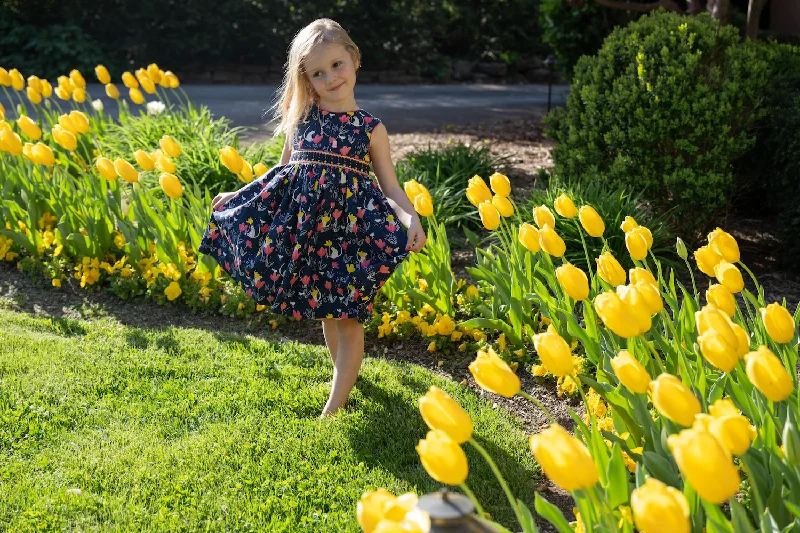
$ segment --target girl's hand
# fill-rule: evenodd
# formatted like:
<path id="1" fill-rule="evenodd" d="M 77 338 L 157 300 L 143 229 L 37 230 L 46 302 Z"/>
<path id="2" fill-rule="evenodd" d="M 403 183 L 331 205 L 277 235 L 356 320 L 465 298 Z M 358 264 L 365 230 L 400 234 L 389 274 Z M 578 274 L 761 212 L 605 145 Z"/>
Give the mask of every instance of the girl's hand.
<path id="1" fill-rule="evenodd" d="M 406 251 L 420 252 L 426 243 L 427 239 L 420 220 L 418 216 L 414 216 L 408 228 L 407 237 L 407 242 Z"/>
<path id="2" fill-rule="evenodd" d="M 212 210 L 216 210 L 219 206 L 223 205 L 234 196 L 236 195 L 236 192 L 224 192 L 215 196 L 212 201 Z"/>

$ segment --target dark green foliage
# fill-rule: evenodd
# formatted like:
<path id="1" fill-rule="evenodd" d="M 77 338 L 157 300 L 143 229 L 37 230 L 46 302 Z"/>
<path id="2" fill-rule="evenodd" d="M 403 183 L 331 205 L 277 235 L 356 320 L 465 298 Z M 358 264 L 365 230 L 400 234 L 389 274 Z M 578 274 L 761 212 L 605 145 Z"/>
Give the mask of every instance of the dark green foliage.
<path id="1" fill-rule="evenodd" d="M 670 210 L 682 230 L 700 230 L 715 222 L 728 206 L 734 187 L 733 164 L 755 144 L 752 128 L 760 116 L 759 107 L 768 78 L 768 66 L 753 47 L 740 45 L 736 28 L 721 26 L 707 15 L 684 17 L 671 13 L 657 12 L 612 32 L 597 55 L 579 60 L 566 108 L 557 109 L 547 119 L 550 134 L 557 144 L 553 152 L 556 176 L 583 181 L 599 181 L 613 186 L 622 185 L 641 191 L 659 210 Z"/>

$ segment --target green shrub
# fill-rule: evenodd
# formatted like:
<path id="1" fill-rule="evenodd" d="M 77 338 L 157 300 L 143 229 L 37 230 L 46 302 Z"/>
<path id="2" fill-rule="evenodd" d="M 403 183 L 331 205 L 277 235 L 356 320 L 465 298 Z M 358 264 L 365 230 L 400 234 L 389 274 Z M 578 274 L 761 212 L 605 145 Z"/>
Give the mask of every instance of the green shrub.
<path id="1" fill-rule="evenodd" d="M 581 239 L 581 231 L 586 244 L 592 271 L 596 270 L 595 258 L 599 257 L 603 250 L 603 239 L 587 236 L 585 231 L 578 229 L 579 224 L 578 217 L 568 220 L 556 214 L 554 207 L 554 200 L 563 193 L 570 197 L 578 208 L 585 204 L 594 207 L 605 223 L 605 231 L 603 236 L 611 252 L 626 269 L 634 267 L 625 245 L 624 234 L 620 226 L 626 216 L 632 216 L 639 224 L 649 228 L 653 236 L 652 253 L 666 266 L 674 267 L 679 263 L 675 250 L 675 238 L 666 215 L 654 212 L 650 205 L 642 199 L 641 193 L 634 193 L 622 186 L 613 187 L 597 182 L 584 182 L 574 181 L 570 183 L 552 180 L 546 189 L 535 189 L 526 201 L 519 203 L 515 215 L 519 223 L 526 222 L 533 224 L 532 209 L 543 204 L 548 207 L 556 218 L 556 230 L 566 244 L 565 258 L 571 263 L 586 271 L 586 257 Z"/>
<path id="2" fill-rule="evenodd" d="M 612 32 L 596 56 L 580 58 L 566 108 L 558 109 L 547 118 L 548 134 L 557 141 L 553 153 L 556 175 L 562 178 L 602 182 L 614 186 L 622 185 L 642 191 L 657 209 L 672 210 L 676 224 L 684 231 L 706 229 L 728 206 L 734 184 L 732 164 L 754 145 L 755 137 L 751 131 L 760 114 L 759 105 L 768 77 L 767 63 L 753 47 L 741 45 L 736 28 L 721 26 L 707 14 L 685 17 L 670 13 L 657 12 Z"/>
<path id="3" fill-rule="evenodd" d="M 505 156 L 494 154 L 488 145 L 482 145 L 476 148 L 461 143 L 438 147 L 430 147 L 413 151 L 397 162 L 396 167 L 398 178 L 401 184 L 413 178 L 427 187 L 431 194 L 437 219 L 448 226 L 457 227 L 479 228 L 480 224 L 476 209 L 467 200 L 465 192 L 469 179 L 477 174 L 483 177 L 488 182 L 489 176 L 495 172 L 504 172 L 509 164 Z"/>

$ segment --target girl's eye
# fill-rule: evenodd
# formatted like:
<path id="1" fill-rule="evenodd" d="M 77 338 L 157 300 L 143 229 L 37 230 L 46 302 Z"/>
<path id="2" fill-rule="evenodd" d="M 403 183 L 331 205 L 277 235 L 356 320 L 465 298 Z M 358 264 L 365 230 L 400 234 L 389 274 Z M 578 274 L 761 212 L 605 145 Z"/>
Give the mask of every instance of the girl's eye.
<path id="1" fill-rule="evenodd" d="M 339 68 L 337 67 L 341 66 L 342 62 L 340 61 L 336 61 L 333 65 L 334 68 Z"/>
<path id="2" fill-rule="evenodd" d="M 314 77 L 318 77 L 323 73 L 320 71 L 318 71 L 313 74 Z"/>

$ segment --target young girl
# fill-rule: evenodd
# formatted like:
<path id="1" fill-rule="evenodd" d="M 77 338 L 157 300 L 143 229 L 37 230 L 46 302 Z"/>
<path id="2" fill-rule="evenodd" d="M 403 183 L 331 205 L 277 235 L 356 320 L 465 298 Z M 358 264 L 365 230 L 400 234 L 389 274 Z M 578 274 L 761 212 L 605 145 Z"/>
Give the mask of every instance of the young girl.
<path id="1" fill-rule="evenodd" d="M 397 180 L 390 154 L 387 130 L 380 120 L 358 106 L 353 93 L 361 52 L 338 23 L 328 19 L 318 19 L 301 30 L 291 44 L 284 80 L 275 109 L 280 122 L 275 134 L 286 132 L 286 140 L 280 164 L 238 191 L 218 194 L 212 201 L 212 216 L 199 251 L 213 256 L 256 302 L 269 305 L 274 313 L 322 320 L 324 337 L 334 365 L 332 389 L 321 416 L 333 415 L 343 406 L 355 382 L 362 362 L 364 346 L 363 323 L 370 315 L 375 294 L 410 251 L 419 252 L 427 241 L 419 218 Z M 378 179 L 379 188 L 369 175 L 370 165 Z"/>

